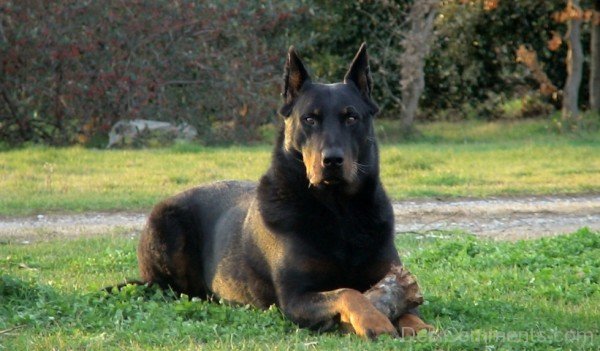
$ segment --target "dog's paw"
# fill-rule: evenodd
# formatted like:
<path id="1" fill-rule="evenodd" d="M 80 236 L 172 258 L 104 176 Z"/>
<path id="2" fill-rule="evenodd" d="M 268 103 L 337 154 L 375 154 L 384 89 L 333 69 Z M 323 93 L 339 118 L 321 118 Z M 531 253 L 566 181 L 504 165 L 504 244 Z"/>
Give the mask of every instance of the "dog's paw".
<path id="1" fill-rule="evenodd" d="M 421 330 L 434 331 L 435 329 L 432 325 L 427 324 L 417 316 L 413 314 L 406 314 L 397 319 L 395 324 L 399 335 L 403 337 L 409 337 L 416 336 Z"/>
<path id="2" fill-rule="evenodd" d="M 350 324 L 355 333 L 361 337 L 373 340 L 382 335 L 390 335 L 394 337 L 398 337 L 398 332 L 394 326 L 386 316 L 376 310 L 374 310 L 369 313 L 351 315 L 348 324 Z"/>

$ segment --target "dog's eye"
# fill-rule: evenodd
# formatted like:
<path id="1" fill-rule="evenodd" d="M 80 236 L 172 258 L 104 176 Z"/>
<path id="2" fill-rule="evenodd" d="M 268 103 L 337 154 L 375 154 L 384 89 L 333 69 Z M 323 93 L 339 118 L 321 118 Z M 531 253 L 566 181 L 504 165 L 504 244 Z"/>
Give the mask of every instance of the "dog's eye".
<path id="1" fill-rule="evenodd" d="M 315 118 L 310 116 L 303 116 L 302 120 L 303 120 L 304 123 L 310 126 L 312 126 L 316 125 L 317 122 Z"/>
<path id="2" fill-rule="evenodd" d="M 346 125 L 353 125 L 357 123 L 358 122 L 358 118 L 355 116 L 349 115 L 351 116 L 346 117 L 345 121 Z"/>

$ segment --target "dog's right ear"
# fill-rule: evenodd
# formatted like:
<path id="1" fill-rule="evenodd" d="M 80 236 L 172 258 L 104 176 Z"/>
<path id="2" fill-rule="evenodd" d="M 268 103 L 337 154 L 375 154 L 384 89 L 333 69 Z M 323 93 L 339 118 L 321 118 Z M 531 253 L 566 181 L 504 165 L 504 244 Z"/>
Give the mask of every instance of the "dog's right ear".
<path id="1" fill-rule="evenodd" d="M 284 73 L 284 86 L 282 94 L 284 100 L 284 104 L 279 110 L 279 114 L 285 117 L 290 116 L 295 101 L 302 87 L 305 83 L 310 82 L 310 78 L 301 60 L 295 50 L 293 46 L 290 46 L 286 61 Z"/>

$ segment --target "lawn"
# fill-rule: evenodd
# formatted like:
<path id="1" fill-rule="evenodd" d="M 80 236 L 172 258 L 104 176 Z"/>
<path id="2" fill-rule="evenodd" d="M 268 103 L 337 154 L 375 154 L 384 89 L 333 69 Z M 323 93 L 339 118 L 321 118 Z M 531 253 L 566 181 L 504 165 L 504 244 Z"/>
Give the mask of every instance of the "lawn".
<path id="1" fill-rule="evenodd" d="M 412 142 L 396 143 L 396 125 L 388 121 L 382 121 L 377 124 L 379 138 L 382 142 L 381 153 L 382 180 L 390 196 L 396 199 L 423 197 L 477 197 L 531 194 L 560 194 L 600 192 L 600 133 L 581 136 L 559 135 L 549 131 L 547 122 L 539 121 L 482 123 L 478 122 L 456 123 L 437 123 L 421 126 L 422 135 Z M 248 147 L 205 147 L 187 144 L 180 144 L 169 148 L 144 150 L 102 150 L 77 147 L 65 148 L 31 147 L 0 152 L 0 215 L 24 215 L 50 211 L 121 211 L 125 210 L 146 211 L 160 199 L 201 183 L 225 179 L 257 180 L 266 169 L 270 159 L 271 146 L 263 145 Z"/>
<path id="2" fill-rule="evenodd" d="M 397 237 L 396 244 L 408 267 L 418 277 L 426 298 L 422 311 L 424 318 L 438 329 L 438 333 L 424 334 L 409 340 L 382 338 L 375 342 L 366 342 L 353 335 L 342 335 L 336 332 L 319 334 L 298 328 L 283 317 L 277 308 L 263 311 L 248 307 L 234 307 L 184 298 L 179 300 L 157 290 L 131 286 L 114 295 L 99 292 L 99 288 L 137 275 L 135 250 L 136 238 L 117 231 L 101 237 L 61 242 L 42 242 L 30 245 L 8 244 L 0 246 L 0 350 L 63 350 L 74 349 L 97 350 L 167 350 L 226 349 L 297 350 L 318 349 L 381 350 L 400 349 L 423 350 L 596 350 L 600 348 L 600 233 L 583 229 L 573 234 L 532 241 L 521 241 L 514 243 L 482 240 L 466 234 L 445 232 L 429 235 L 410 234 Z"/>
<path id="3" fill-rule="evenodd" d="M 135 248 L 138 236 L 119 229 L 94 238 L 43 242 L 25 245 L 0 240 L 0 350 L 123 350 L 270 349 L 277 350 L 335 349 L 370 350 L 404 349 L 419 350 L 600 350 L 600 234 L 584 228 L 572 234 L 530 241 L 498 242 L 479 239 L 466 233 L 444 232 L 399 235 L 396 244 L 407 266 L 419 279 L 427 301 L 422 308 L 424 318 L 439 330 L 410 340 L 383 338 L 374 343 L 334 332 L 319 334 L 295 327 L 274 307 L 266 311 L 187 299 L 174 299 L 170 293 L 142 287 L 130 287 L 110 296 L 99 289 L 137 275 Z M 398 143 L 396 124 L 382 120 L 376 125 L 381 146 L 382 179 L 390 195 L 395 199 L 433 197 L 473 197 L 600 192 L 600 133 L 575 136 L 551 133 L 544 121 L 451 124 L 437 123 L 421 126 L 422 134 L 413 141 Z M 50 211 L 73 212 L 91 210 L 114 211 L 146 211 L 159 199 L 203 182 L 222 179 L 258 179 L 268 166 L 271 147 L 267 144 L 249 147 L 205 147 L 180 143 L 170 148 L 147 150 L 98 150 L 73 147 L 69 148 L 30 147 L 0 152 L 0 215 L 24 215 Z"/>

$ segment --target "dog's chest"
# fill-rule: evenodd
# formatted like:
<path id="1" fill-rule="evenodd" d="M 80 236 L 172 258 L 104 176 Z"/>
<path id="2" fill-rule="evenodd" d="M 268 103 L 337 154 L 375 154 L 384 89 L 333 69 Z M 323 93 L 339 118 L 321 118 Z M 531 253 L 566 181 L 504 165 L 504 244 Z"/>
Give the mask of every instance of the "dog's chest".
<path id="1" fill-rule="evenodd" d="M 331 213 L 320 220 L 311 223 L 313 228 L 310 231 L 316 235 L 311 236 L 312 245 L 331 261 L 336 266 L 340 268 L 344 274 L 353 275 L 372 259 L 375 254 L 379 251 L 383 241 L 382 239 L 388 235 L 383 229 L 383 226 L 365 213 L 343 213 Z"/>
<path id="2" fill-rule="evenodd" d="M 371 285 L 372 266 L 378 262 L 377 255 L 381 248 L 379 243 L 375 240 L 365 240 L 364 243 L 357 244 L 356 242 L 339 241 L 325 252 L 325 259 L 330 262 L 330 270 L 322 272 L 326 277 L 326 280 L 333 284 L 330 288 L 333 289 L 343 287 L 348 287 L 360 290 L 366 289 Z"/>
<path id="3" fill-rule="evenodd" d="M 346 280 L 358 277 L 365 267 L 369 266 L 373 260 L 374 253 L 378 251 L 378 246 L 374 242 L 358 245 L 354 242 L 339 242 L 330 250 L 330 259 L 342 277 Z"/>

